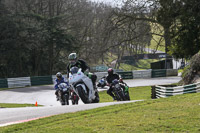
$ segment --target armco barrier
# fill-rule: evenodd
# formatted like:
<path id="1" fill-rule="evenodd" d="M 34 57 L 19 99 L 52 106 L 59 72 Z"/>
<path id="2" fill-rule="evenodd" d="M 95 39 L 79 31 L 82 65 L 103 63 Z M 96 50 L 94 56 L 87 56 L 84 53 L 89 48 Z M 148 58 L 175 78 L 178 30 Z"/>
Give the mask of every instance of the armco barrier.
<path id="1" fill-rule="evenodd" d="M 31 77 L 31 86 L 42 85 L 44 85 L 53 84 L 52 77 L 53 76 L 34 76 L 36 77 Z"/>
<path id="2" fill-rule="evenodd" d="M 196 83 L 183 86 L 172 87 L 156 86 L 155 87 L 155 92 L 152 91 L 152 93 L 156 93 L 151 95 L 156 95 L 156 98 L 162 98 L 171 96 L 183 94 L 190 93 L 199 93 L 200 91 L 200 82 L 198 83 Z M 152 89 L 153 91 L 153 88 Z"/>
<path id="3" fill-rule="evenodd" d="M 9 78 L 7 79 L 8 83 L 8 88 L 22 87 L 31 86 L 31 84 L 30 77 L 19 77 L 17 78 Z"/>
<path id="4" fill-rule="evenodd" d="M 120 75 L 122 75 L 120 76 L 124 79 L 133 79 L 133 75 L 132 71 L 128 71 L 126 72 L 116 72 Z"/>
<path id="5" fill-rule="evenodd" d="M 151 76 L 152 78 L 159 77 L 166 77 L 166 69 L 153 69 L 152 72 Z"/>
<path id="6" fill-rule="evenodd" d="M 56 79 L 55 75 L 51 75 L 53 76 L 44 76 L 26 77 L 12 78 L 4 79 L 0 79 L 0 88 L 7 88 L 24 87 L 29 86 L 42 85 L 46 85 L 55 83 L 55 79 Z M 132 71 L 120 72 L 122 71 L 115 72 L 121 75 L 123 79 L 143 78 L 158 77 L 172 76 L 176 76 L 177 72 L 177 70 L 173 70 L 173 69 L 166 70 L 161 69 L 159 70 L 144 70 Z M 97 76 L 97 81 L 104 76 L 107 75 L 107 72 L 95 72 L 95 73 Z M 63 76 L 66 78 L 66 75 Z M 199 91 L 200 91 L 200 90 L 196 90 Z"/>
<path id="7" fill-rule="evenodd" d="M 0 79 L 0 88 L 8 88 L 8 86 L 7 79 Z"/>
<path id="8" fill-rule="evenodd" d="M 151 71 L 153 70 L 138 70 L 136 71 L 132 71 L 133 73 L 133 78 L 151 78 Z"/>

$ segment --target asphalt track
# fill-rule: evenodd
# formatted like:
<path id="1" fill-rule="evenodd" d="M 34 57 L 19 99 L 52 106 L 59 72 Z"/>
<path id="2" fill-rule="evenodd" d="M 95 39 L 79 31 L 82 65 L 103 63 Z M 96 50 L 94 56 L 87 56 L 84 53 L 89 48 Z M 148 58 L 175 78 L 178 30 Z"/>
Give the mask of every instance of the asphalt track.
<path id="1" fill-rule="evenodd" d="M 4 126 L 12 124 L 24 122 L 41 118 L 64 113 L 73 112 L 91 109 L 106 106 L 117 104 L 120 104 L 132 102 L 136 102 L 137 101 L 114 102 L 105 103 L 89 104 L 83 104 L 79 99 L 79 105 L 77 105 L 61 106 L 59 102 L 56 99 L 54 94 L 53 85 L 48 85 L 44 86 L 38 86 L 23 88 L 10 89 L 8 90 L 0 91 L 0 103 L 24 103 L 35 104 L 36 101 L 39 105 L 44 105 L 44 107 L 37 107 L 15 108 L 0 108 L 0 126 Z M 181 78 L 179 77 L 161 77 L 161 78 L 139 79 L 127 80 L 123 80 L 131 87 L 141 86 L 158 85 L 177 83 Z M 103 89 L 99 89 L 99 91 L 105 90 Z"/>

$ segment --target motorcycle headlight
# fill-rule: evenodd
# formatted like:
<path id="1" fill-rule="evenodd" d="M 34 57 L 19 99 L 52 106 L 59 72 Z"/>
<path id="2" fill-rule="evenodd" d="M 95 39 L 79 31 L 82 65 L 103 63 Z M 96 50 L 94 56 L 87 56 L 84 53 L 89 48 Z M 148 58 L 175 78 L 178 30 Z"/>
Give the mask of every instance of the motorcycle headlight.
<path id="1" fill-rule="evenodd" d="M 67 88 L 65 88 L 64 87 L 63 92 L 65 92 L 69 89 Z"/>
<path id="2" fill-rule="evenodd" d="M 115 89 L 118 91 L 122 90 L 121 89 L 121 87 L 118 83 L 116 86 L 115 84 Z"/>

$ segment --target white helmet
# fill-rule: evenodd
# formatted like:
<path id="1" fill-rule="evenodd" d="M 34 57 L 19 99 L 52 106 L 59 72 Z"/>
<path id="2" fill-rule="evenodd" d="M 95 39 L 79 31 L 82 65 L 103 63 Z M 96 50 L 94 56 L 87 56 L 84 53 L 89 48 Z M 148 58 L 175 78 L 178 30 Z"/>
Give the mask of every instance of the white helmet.
<path id="1" fill-rule="evenodd" d="M 75 63 L 76 65 L 77 55 L 76 53 L 75 53 L 71 53 L 71 55 L 70 53 L 68 57 L 70 64 L 74 65 Z"/>

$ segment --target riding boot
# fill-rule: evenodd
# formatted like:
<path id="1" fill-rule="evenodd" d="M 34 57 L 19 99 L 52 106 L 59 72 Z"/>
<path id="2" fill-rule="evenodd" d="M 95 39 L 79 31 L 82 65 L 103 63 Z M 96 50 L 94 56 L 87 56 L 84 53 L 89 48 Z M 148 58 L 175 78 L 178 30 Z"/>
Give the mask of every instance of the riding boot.
<path id="1" fill-rule="evenodd" d="M 56 97 L 56 100 L 59 101 L 58 94 L 58 90 L 57 89 L 55 93 Z"/>
<path id="2" fill-rule="evenodd" d="M 97 89 L 96 84 L 93 84 L 93 87 L 96 92 Z"/>

